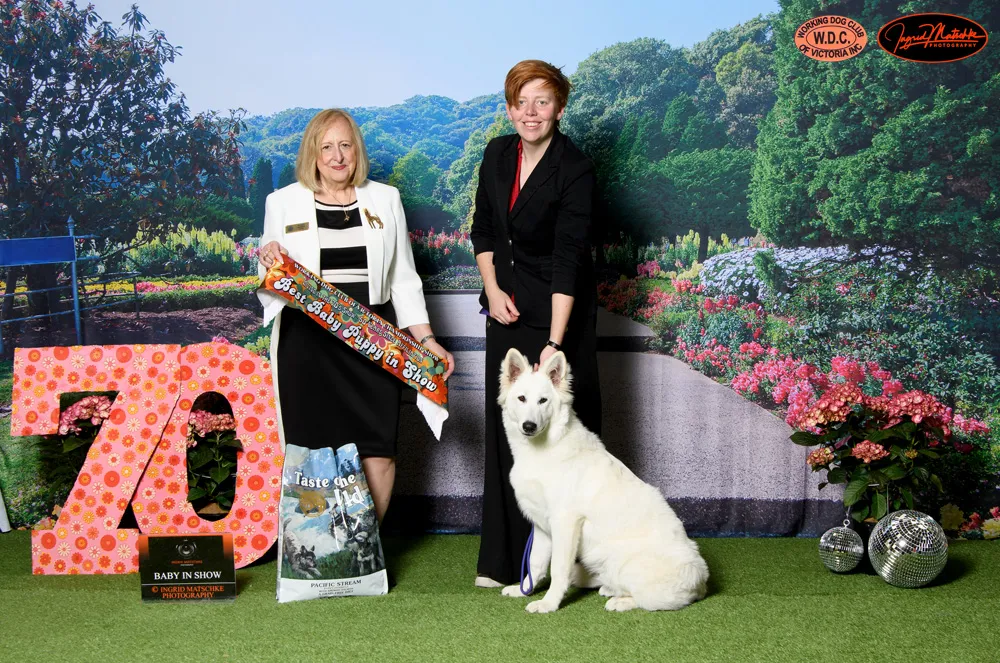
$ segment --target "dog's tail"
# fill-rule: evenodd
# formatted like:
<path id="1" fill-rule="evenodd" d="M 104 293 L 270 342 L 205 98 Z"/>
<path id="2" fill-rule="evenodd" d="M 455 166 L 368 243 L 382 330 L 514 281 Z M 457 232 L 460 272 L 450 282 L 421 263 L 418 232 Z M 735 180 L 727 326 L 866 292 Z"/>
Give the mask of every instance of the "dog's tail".
<path id="1" fill-rule="evenodd" d="M 669 560 L 659 577 L 637 585 L 633 585 L 632 594 L 638 606 L 647 610 L 677 610 L 706 597 L 709 571 L 706 563 L 694 547 L 690 556 L 686 555 L 681 559 L 674 558 Z"/>

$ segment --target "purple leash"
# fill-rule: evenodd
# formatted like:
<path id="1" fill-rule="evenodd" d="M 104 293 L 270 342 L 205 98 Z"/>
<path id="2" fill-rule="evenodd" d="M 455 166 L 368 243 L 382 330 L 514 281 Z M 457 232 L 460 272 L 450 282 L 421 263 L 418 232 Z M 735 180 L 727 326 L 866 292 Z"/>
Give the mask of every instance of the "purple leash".
<path id="1" fill-rule="evenodd" d="M 534 526 L 531 531 L 527 540 L 524 553 L 522 557 L 521 576 L 519 587 L 522 594 L 526 596 L 530 595 L 533 591 L 533 580 L 530 568 L 530 555 L 533 543 Z M 526 575 L 529 583 L 528 589 L 525 591 L 523 583 Z"/>

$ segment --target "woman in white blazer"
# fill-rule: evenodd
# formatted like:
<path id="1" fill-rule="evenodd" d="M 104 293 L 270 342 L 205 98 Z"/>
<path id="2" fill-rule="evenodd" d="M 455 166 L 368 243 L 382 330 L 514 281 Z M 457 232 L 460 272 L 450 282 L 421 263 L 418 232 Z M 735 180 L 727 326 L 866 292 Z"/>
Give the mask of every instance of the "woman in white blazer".
<path id="1" fill-rule="evenodd" d="M 296 182 L 268 195 L 259 255 L 261 276 L 280 254 L 286 254 L 411 335 L 447 361 L 446 379 L 454 370 L 454 357 L 435 340 L 427 314 L 421 281 L 415 269 L 403 208 L 397 188 L 367 180 L 369 163 L 362 135 L 351 114 L 337 108 L 319 112 L 306 127 L 296 162 Z M 395 476 L 396 439 L 402 382 L 336 339 L 299 310 L 284 306 L 285 299 L 261 290 L 265 325 L 275 319 L 270 342 L 281 442 L 312 448 L 337 447 L 350 442 L 356 443 L 380 521 L 388 507 Z"/>

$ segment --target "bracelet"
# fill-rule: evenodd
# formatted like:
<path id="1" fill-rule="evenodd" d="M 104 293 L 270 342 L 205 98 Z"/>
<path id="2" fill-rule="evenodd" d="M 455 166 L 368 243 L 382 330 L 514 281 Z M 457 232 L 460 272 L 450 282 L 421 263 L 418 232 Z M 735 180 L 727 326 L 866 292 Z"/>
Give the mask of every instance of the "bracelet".
<path id="1" fill-rule="evenodd" d="M 553 347 L 556 351 L 561 351 L 561 345 L 550 339 L 550 340 L 547 341 L 545 345 L 548 346 Z"/>
<path id="2" fill-rule="evenodd" d="M 426 341 L 433 339 L 436 339 L 436 336 L 433 333 L 426 335 L 418 341 L 422 345 L 426 343 Z"/>

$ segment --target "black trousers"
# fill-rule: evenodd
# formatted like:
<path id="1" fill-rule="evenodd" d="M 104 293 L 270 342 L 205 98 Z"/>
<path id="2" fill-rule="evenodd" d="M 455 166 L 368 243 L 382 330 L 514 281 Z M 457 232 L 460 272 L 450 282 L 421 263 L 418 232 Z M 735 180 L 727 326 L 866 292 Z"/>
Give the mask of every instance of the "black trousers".
<path id="1" fill-rule="evenodd" d="M 509 349 L 516 348 L 528 357 L 532 364 L 536 363 L 549 335 L 549 329 L 528 326 L 518 323 L 505 326 L 488 317 L 486 322 L 485 417 L 485 474 L 480 548 L 476 573 L 506 584 L 516 584 L 520 579 L 521 560 L 532 524 L 519 511 L 509 478 L 513 460 L 503 425 L 501 408 L 497 402 L 499 387 L 500 366 Z M 596 316 L 590 315 L 570 322 L 562 346 L 572 372 L 575 410 L 586 427 L 597 434 L 601 433 L 601 401 L 597 357 Z"/>

